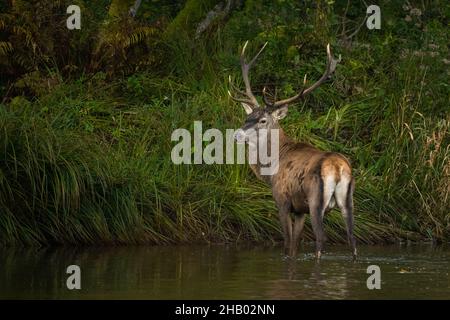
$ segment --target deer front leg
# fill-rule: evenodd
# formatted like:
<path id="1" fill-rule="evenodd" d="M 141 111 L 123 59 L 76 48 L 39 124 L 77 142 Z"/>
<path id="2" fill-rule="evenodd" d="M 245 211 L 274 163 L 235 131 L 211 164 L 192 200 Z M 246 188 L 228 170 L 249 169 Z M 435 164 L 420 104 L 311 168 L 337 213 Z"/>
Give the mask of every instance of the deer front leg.
<path id="1" fill-rule="evenodd" d="M 284 249 L 285 255 L 289 255 L 290 253 L 291 244 L 292 240 L 292 220 L 290 214 L 289 206 L 287 205 L 282 205 L 279 209 L 279 217 L 282 231 L 284 240 Z"/>

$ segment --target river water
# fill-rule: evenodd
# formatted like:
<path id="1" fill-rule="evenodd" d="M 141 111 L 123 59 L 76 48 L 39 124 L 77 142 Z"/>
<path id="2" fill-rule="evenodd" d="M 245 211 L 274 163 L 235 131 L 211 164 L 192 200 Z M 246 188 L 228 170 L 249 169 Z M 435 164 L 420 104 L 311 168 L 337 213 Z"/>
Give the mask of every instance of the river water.
<path id="1" fill-rule="evenodd" d="M 317 263 L 312 254 L 314 246 L 308 244 L 301 246 L 301 251 L 296 259 L 286 259 L 281 253 L 282 249 L 278 246 L 250 245 L 213 245 L 98 247 L 79 248 L 71 247 L 43 248 L 0 248 L 0 299 L 450 299 L 450 247 L 425 245 L 359 246 L 359 257 L 356 262 L 352 262 L 348 247 L 329 245 L 321 261 Z M 66 269 L 70 265 L 79 265 L 81 272 L 81 290 L 69 290 L 66 285 L 67 277 Z M 369 290 L 367 286 L 367 267 L 374 264 L 380 268 L 381 288 Z"/>

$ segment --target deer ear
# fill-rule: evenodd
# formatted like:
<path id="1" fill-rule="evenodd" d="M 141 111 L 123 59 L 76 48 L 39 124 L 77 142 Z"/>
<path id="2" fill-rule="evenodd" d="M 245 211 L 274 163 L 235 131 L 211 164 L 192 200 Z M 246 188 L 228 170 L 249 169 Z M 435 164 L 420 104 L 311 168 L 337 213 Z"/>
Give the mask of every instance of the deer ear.
<path id="1" fill-rule="evenodd" d="M 274 111 L 272 113 L 272 117 L 277 120 L 281 120 L 282 119 L 286 116 L 288 111 L 288 106 L 286 105 L 281 106 L 283 107 L 278 108 Z"/>
<path id="2" fill-rule="evenodd" d="M 243 102 L 241 102 L 242 105 L 246 113 L 248 114 L 252 113 L 253 110 L 251 106 L 250 105 Z"/>

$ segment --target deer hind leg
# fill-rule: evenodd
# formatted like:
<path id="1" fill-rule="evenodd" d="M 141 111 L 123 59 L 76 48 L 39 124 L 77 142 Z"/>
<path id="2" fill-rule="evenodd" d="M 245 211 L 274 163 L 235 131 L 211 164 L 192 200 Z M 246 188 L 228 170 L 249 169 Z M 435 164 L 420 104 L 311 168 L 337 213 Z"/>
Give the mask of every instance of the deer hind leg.
<path id="1" fill-rule="evenodd" d="M 291 245 L 291 251 L 290 255 L 294 257 L 296 255 L 300 237 L 302 233 L 306 216 L 304 213 L 300 213 L 295 215 L 293 235 L 293 239 Z"/>
<path id="2" fill-rule="evenodd" d="M 349 243 L 352 249 L 353 258 L 356 258 L 357 253 L 356 246 L 356 242 L 353 233 L 354 220 L 353 215 L 353 200 L 354 182 L 353 178 L 344 178 L 336 185 L 335 196 L 337 204 L 340 209 L 346 225 L 348 243 Z"/>
<path id="3" fill-rule="evenodd" d="M 282 204 L 284 205 L 279 206 L 279 217 L 282 231 L 284 240 L 284 249 L 285 255 L 289 255 L 290 253 L 290 249 L 292 241 L 292 219 L 290 215 L 290 205 L 286 204 Z"/>
<path id="4" fill-rule="evenodd" d="M 316 256 L 319 260 L 322 254 L 323 244 L 326 239 L 323 224 L 323 218 L 326 206 L 324 200 L 324 184 L 322 179 L 318 176 L 313 176 L 308 179 L 307 186 L 307 194 L 312 226 L 316 239 Z"/>

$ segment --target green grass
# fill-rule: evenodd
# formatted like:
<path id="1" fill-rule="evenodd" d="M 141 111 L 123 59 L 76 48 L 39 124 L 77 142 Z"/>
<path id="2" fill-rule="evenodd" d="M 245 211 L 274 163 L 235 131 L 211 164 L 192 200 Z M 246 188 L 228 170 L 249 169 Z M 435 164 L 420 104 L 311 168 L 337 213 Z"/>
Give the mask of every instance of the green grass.
<path id="1" fill-rule="evenodd" d="M 350 48 L 341 45 L 334 28 L 318 33 L 314 26 L 319 11 L 309 10 L 303 21 L 294 15 L 299 10 L 294 3 L 262 4 L 249 1 L 244 8 L 193 46 L 189 36 L 180 31 L 175 42 L 165 38 L 160 50 L 166 50 L 166 61 L 155 70 L 143 70 L 127 76 L 111 76 L 100 72 L 67 79 L 30 98 L 19 96 L 0 106 L 0 244 L 64 244 L 205 242 L 254 241 L 278 241 L 281 237 L 276 210 L 269 187 L 256 180 L 247 165 L 173 165 L 170 158 L 172 131 L 177 128 L 193 129 L 193 121 L 201 119 L 204 128 L 238 128 L 245 118 L 241 107 L 227 99 L 228 73 L 239 83 L 238 47 L 250 38 L 253 51 L 259 43 L 270 42 L 251 76 L 256 92 L 266 83 L 276 83 L 279 95 L 285 96 L 294 93 L 306 72 L 310 80 L 321 75 L 325 61 L 325 44 L 330 40 L 334 51 L 343 57 L 333 81 L 329 81 L 304 101 L 290 107 L 289 115 L 282 125 L 291 136 L 311 143 L 322 149 L 341 152 L 351 158 L 356 179 L 355 206 L 355 232 L 359 242 L 374 243 L 404 239 L 445 241 L 450 239 L 450 163 L 449 130 L 450 125 L 448 71 L 448 31 L 440 12 L 435 12 L 432 3 L 423 11 L 421 33 L 402 19 L 406 13 L 393 8 L 387 14 L 385 27 L 375 34 L 364 29 Z M 342 218 L 337 210 L 326 217 L 326 232 L 331 242 L 345 242 L 346 236 Z M 326 10 L 330 23 L 337 23 L 339 9 Z M 307 220 L 305 239 L 314 239 Z M 291 46 L 299 42 L 305 44 L 298 52 Z"/>

